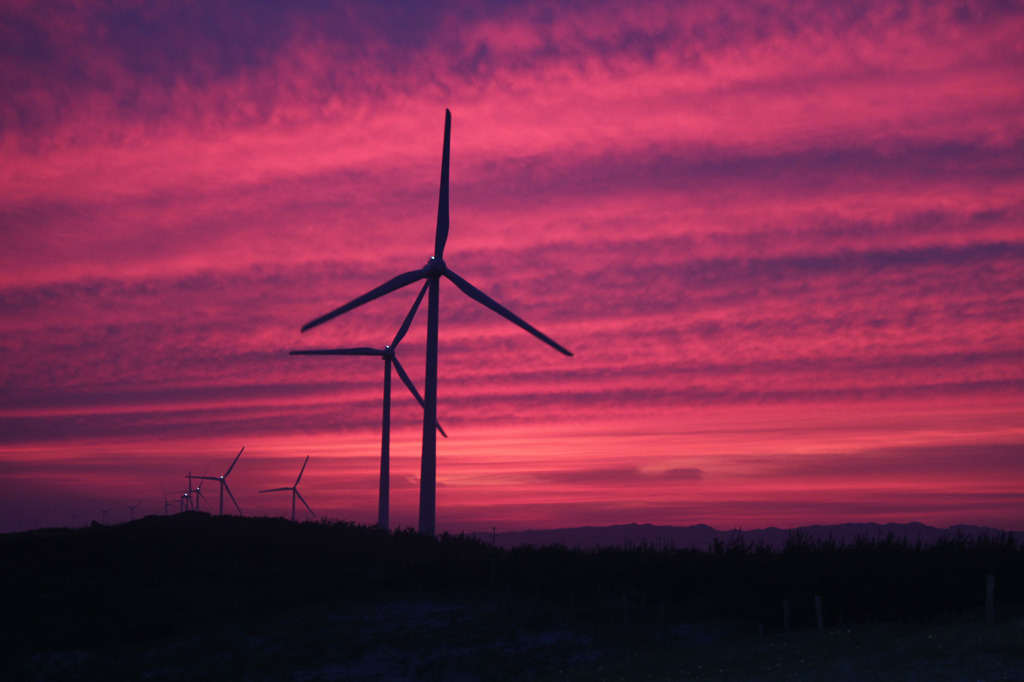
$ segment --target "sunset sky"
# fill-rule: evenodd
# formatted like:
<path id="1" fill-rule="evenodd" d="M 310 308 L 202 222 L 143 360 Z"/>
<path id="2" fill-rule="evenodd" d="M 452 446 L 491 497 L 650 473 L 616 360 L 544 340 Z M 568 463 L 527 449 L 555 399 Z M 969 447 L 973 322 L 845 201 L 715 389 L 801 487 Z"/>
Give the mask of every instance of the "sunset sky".
<path id="1" fill-rule="evenodd" d="M 379 358 L 288 356 L 288 350 L 387 344 L 420 288 L 409 287 L 303 334 L 300 326 L 399 273 L 420 268 L 433 251 L 445 108 L 452 110 L 451 229 L 444 258 L 454 270 L 576 354 L 568 359 L 441 281 L 438 417 L 450 437 L 438 441 L 437 527 L 455 532 L 638 523 L 754 528 L 854 521 L 964 523 L 1024 531 L 1024 4 L 1017 2 L 380 3 L 376 2 L 13 2 L 0 5 L 0 532 L 108 520 L 164 511 L 193 474 L 219 476 L 246 446 L 228 482 L 246 515 L 290 515 L 290 497 L 256 490 L 291 485 L 306 455 L 311 457 L 299 489 L 318 515 L 364 523 L 376 521 L 383 367 Z M 392 526 L 416 526 L 422 411 L 396 381 L 392 412 Z M 398 353 L 422 390 L 425 309 Z M 215 482 L 202 488 L 216 505 Z"/>

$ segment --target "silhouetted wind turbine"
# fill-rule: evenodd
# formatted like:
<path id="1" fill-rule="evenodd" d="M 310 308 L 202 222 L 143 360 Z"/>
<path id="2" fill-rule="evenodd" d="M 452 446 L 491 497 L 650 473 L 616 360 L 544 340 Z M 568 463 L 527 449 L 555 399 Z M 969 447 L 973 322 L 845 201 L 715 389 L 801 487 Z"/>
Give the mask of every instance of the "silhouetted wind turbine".
<path id="1" fill-rule="evenodd" d="M 134 521 L 134 515 L 136 507 L 140 504 L 141 504 L 141 500 L 137 502 L 133 505 L 126 505 L 126 507 L 130 509 L 130 520 Z"/>
<path id="2" fill-rule="evenodd" d="M 257 493 L 264 493 L 282 491 L 292 491 L 292 514 L 291 519 L 295 522 L 296 497 L 303 502 L 309 512 L 316 518 L 316 515 L 298 491 L 297 487 L 306 466 L 310 457 L 307 455 L 294 485 L 290 487 L 285 487 L 273 489 L 261 490 Z"/>
<path id="3" fill-rule="evenodd" d="M 173 495 L 177 495 L 179 503 L 179 513 L 190 510 L 191 506 L 190 504 L 191 494 L 191 483 L 189 486 L 190 490 L 170 493 Z M 167 503 L 165 498 L 165 513 Z"/>
<path id="4" fill-rule="evenodd" d="M 435 529 L 436 483 L 436 407 L 439 299 L 440 278 L 444 276 L 456 285 L 463 293 L 507 319 L 567 356 L 572 353 L 510 311 L 447 267 L 443 254 L 449 231 L 449 173 L 451 114 L 446 108 L 440 188 L 434 254 L 422 268 L 401 274 L 332 311 L 313 320 L 301 328 L 304 332 L 368 302 L 425 278 L 429 291 L 426 354 L 425 397 L 421 467 L 419 521 L 419 532 L 433 536 Z"/>
<path id="5" fill-rule="evenodd" d="M 337 355 L 360 356 L 380 356 L 384 361 L 384 377 L 381 452 L 378 519 L 378 526 L 387 529 L 389 525 L 389 465 L 391 383 L 391 374 L 392 364 L 403 382 L 421 406 L 425 408 L 425 402 L 396 356 L 397 347 L 408 331 L 429 284 L 425 283 L 391 344 L 382 349 L 365 347 L 323 350 L 307 350 L 291 351 L 291 355 Z M 448 437 L 438 422 L 437 429 L 443 436 Z"/>
<path id="6" fill-rule="evenodd" d="M 199 511 L 199 504 L 200 498 L 205 498 L 201 491 L 202 479 L 207 477 L 193 476 L 190 471 L 187 476 L 189 483 L 189 490 L 185 497 L 192 502 L 192 510 Z M 201 480 L 193 489 L 192 480 Z"/>
<path id="7" fill-rule="evenodd" d="M 192 477 L 201 480 L 210 480 L 217 481 L 220 486 L 219 509 L 219 515 L 223 515 L 223 503 L 225 490 L 241 516 L 242 512 L 230 489 L 227 484 L 226 478 L 231 472 L 244 450 L 244 445 L 223 476 L 216 477 L 202 476 Z"/>

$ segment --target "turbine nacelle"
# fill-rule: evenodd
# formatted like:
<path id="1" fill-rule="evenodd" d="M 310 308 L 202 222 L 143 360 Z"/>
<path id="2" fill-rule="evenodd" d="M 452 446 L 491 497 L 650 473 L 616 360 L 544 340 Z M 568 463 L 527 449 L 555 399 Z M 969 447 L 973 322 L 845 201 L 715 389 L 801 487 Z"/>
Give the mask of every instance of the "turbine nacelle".
<path id="1" fill-rule="evenodd" d="M 427 262 L 424 267 L 425 275 L 428 277 L 432 277 L 436 278 L 445 274 L 447 270 L 446 264 L 442 258 L 434 256 L 432 256 Z"/>

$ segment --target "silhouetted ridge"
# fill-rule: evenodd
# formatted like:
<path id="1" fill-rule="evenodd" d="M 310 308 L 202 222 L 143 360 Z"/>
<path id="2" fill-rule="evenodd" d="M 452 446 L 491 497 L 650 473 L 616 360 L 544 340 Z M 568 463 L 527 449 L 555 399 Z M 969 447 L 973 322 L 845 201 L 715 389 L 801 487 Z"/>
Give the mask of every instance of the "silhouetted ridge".
<path id="1" fill-rule="evenodd" d="M 615 636 L 653 636 L 670 625 L 723 620 L 757 624 L 767 632 L 781 630 L 781 603 L 789 602 L 793 628 L 813 628 L 815 596 L 824 601 L 827 625 L 868 621 L 911 622 L 983 619 L 986 576 L 995 576 L 999 619 L 1024 614 L 1024 544 L 1012 534 L 969 536 L 961 532 L 930 544 L 905 538 L 861 536 L 850 543 L 794 530 L 780 549 L 750 541 L 744 533 L 713 539 L 706 550 L 662 548 L 650 543 L 626 543 L 596 551 L 530 545 L 504 550 L 472 537 L 443 535 L 435 538 L 410 530 L 388 532 L 375 526 L 321 522 L 297 523 L 279 518 L 250 518 L 189 512 L 167 517 L 152 516 L 116 526 L 41 530 L 0 536 L 0 606 L 8 616 L 3 622 L 1 666 L 38 651 L 127 645 L 193 632 L 197 626 L 222 627 L 308 608 L 368 608 L 401 595 L 434 595 L 435 600 L 466 596 L 504 605 L 504 618 L 523 627 L 548 627 L 559 623 L 588 628 L 629 627 Z M 630 525 L 614 531 L 663 532 L 662 527 Z M 702 525 L 700 532 L 719 532 Z"/>
<path id="2" fill-rule="evenodd" d="M 1008 531 L 984 527 L 959 525 L 944 529 L 932 527 L 918 522 L 904 523 L 849 523 L 830 525 L 816 525 L 785 529 L 774 527 L 751 530 L 718 530 L 704 524 L 683 527 L 633 523 L 598 527 L 590 526 L 556 529 L 499 532 L 495 534 L 483 532 L 476 533 L 477 537 L 505 548 L 523 545 L 559 545 L 570 548 L 592 549 L 638 545 L 648 545 L 661 548 L 692 549 L 708 549 L 716 541 L 728 543 L 738 536 L 749 544 L 764 545 L 777 549 L 783 548 L 794 534 L 821 540 L 833 539 L 841 543 L 851 543 L 862 539 L 877 540 L 889 537 L 931 544 L 943 539 L 962 536 L 971 538 L 1000 536 Z M 1010 532 L 1019 540 L 1024 540 L 1024 532 Z"/>

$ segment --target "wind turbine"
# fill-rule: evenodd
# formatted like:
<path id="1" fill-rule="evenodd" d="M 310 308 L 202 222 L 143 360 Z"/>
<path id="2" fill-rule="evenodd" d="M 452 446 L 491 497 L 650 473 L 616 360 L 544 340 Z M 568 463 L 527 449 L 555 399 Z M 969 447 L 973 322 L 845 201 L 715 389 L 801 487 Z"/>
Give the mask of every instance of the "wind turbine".
<path id="1" fill-rule="evenodd" d="M 206 499 L 205 498 L 201 491 L 202 480 L 208 477 L 193 476 L 190 471 L 187 475 L 189 483 L 189 488 L 185 495 L 186 500 L 191 502 L 193 511 L 199 511 L 199 504 L 200 498 Z M 192 481 L 195 480 L 201 480 L 194 488 Z"/>
<path id="2" fill-rule="evenodd" d="M 134 522 L 134 515 L 136 507 L 140 505 L 142 501 L 138 501 L 140 502 L 137 502 L 133 505 L 126 505 L 126 507 L 130 509 L 130 520 Z"/>
<path id="3" fill-rule="evenodd" d="M 396 356 L 397 346 L 407 333 L 429 284 L 425 283 L 391 344 L 382 349 L 365 347 L 323 350 L 305 350 L 291 351 L 290 355 L 337 355 L 360 356 L 380 356 L 384 361 L 384 378 L 380 476 L 379 491 L 378 526 L 385 529 L 389 528 L 390 429 L 391 371 L 393 365 L 400 378 L 421 406 L 425 408 L 425 402 Z M 446 438 L 446 434 L 438 422 L 437 429 Z"/>
<path id="4" fill-rule="evenodd" d="M 290 487 L 285 487 L 273 489 L 259 490 L 258 493 L 264 493 L 282 491 L 292 491 L 292 513 L 291 520 L 295 522 L 296 497 L 301 500 L 312 515 L 316 518 L 316 515 L 298 491 L 297 487 L 306 466 L 310 457 L 307 455 L 294 485 Z"/>
<path id="5" fill-rule="evenodd" d="M 219 515 L 223 515 L 223 503 L 225 490 L 241 516 L 242 512 L 230 489 L 227 484 L 226 479 L 231 472 L 244 450 L 244 445 L 223 476 L 216 477 L 202 476 L 192 477 L 201 480 L 210 480 L 217 481 L 220 486 L 219 509 Z"/>
<path id="6" fill-rule="evenodd" d="M 427 279 L 428 297 L 425 392 L 420 489 L 419 532 L 433 536 L 435 529 L 436 485 L 436 435 L 435 431 L 437 400 L 438 330 L 440 277 L 445 277 L 466 295 L 512 322 L 567 356 L 572 353 L 510 311 L 449 268 L 442 258 L 449 231 L 449 173 L 451 113 L 446 109 L 438 211 L 435 235 L 434 254 L 422 268 L 400 274 L 381 285 L 303 326 L 302 333 L 357 307 L 422 279 Z"/>
<path id="7" fill-rule="evenodd" d="M 167 491 L 162 481 L 161 482 L 161 488 L 163 496 L 164 502 L 164 516 L 168 516 L 168 511 L 173 505 L 171 501 L 169 500 Z M 171 494 L 177 494 L 176 492 Z"/>
<path id="8" fill-rule="evenodd" d="M 172 495 L 176 495 L 179 503 L 179 513 L 191 510 L 191 476 L 189 476 L 189 489 L 182 491 L 171 492 Z M 166 498 L 167 494 L 165 491 L 165 516 L 169 504 Z"/>

